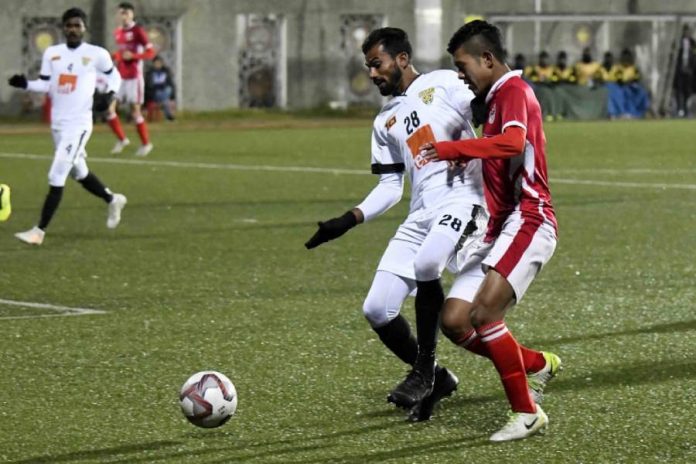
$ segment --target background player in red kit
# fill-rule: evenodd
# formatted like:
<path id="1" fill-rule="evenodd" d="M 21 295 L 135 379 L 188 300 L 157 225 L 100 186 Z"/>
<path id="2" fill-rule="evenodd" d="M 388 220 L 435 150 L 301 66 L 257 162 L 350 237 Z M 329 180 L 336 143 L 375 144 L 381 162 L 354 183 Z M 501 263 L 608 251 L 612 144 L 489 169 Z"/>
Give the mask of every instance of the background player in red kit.
<path id="1" fill-rule="evenodd" d="M 154 146 L 150 143 L 147 126 L 141 111 L 141 107 L 144 101 L 144 76 L 142 66 L 142 60 L 152 60 L 156 54 L 144 28 L 134 22 L 134 8 L 132 4 L 124 2 L 119 4 L 118 11 L 121 26 L 115 29 L 114 33 L 117 50 L 113 56 L 123 80 L 117 99 L 112 102 L 107 119 L 108 123 L 118 140 L 110 153 L 114 154 L 121 153 L 130 142 L 125 134 L 116 110 L 118 101 L 130 104 L 132 117 L 141 141 L 141 145 L 135 153 L 139 156 L 147 156 Z"/>
<path id="2" fill-rule="evenodd" d="M 506 311 L 521 299 L 531 282 L 553 254 L 557 239 L 557 224 L 548 186 L 544 136 L 540 106 L 530 86 L 520 78 L 521 71 L 512 71 L 506 66 L 500 30 L 485 21 L 473 21 L 460 28 L 449 41 L 448 52 L 452 55 L 460 77 L 476 95 L 483 111 L 474 111 L 483 121 L 483 138 L 429 143 L 421 146 L 421 154 L 431 160 L 469 160 L 481 158 L 486 201 L 490 214 L 488 229 L 484 239 L 469 257 L 453 286 L 453 294 L 458 285 L 464 285 L 472 272 L 482 270 L 486 273 L 472 304 L 468 305 L 456 299 L 448 299 L 442 314 L 442 329 L 452 340 L 459 340 L 461 345 L 491 359 L 500 375 L 512 412 L 506 425 L 489 438 L 493 441 L 503 441 L 525 438 L 545 428 L 548 418 L 539 405 L 537 395 L 530 394 L 529 388 L 539 391 L 560 370 L 560 359 L 552 353 L 543 353 L 521 347 L 509 331 L 504 321 Z M 476 351 L 465 345 L 476 343 Z"/>

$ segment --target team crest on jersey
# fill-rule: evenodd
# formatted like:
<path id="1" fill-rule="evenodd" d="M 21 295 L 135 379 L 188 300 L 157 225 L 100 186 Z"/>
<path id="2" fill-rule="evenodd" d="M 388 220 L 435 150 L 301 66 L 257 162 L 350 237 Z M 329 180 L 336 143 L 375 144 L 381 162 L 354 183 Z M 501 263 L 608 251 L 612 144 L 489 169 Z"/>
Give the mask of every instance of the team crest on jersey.
<path id="1" fill-rule="evenodd" d="M 396 122 L 396 117 L 394 114 L 392 117 L 388 119 L 385 125 L 386 129 L 389 130 Z"/>
<path id="2" fill-rule="evenodd" d="M 87 66 L 90 63 L 91 59 L 90 57 L 84 56 L 82 58 L 82 62 L 83 66 Z"/>
<path id="3" fill-rule="evenodd" d="M 495 104 L 493 104 L 489 112 L 488 119 L 488 123 L 492 125 L 495 119 L 496 112 L 496 108 Z"/>
<path id="4" fill-rule="evenodd" d="M 430 88 L 424 90 L 420 92 L 419 93 L 419 97 L 420 97 L 424 104 L 428 105 L 432 103 L 433 101 L 435 88 L 434 87 L 430 87 Z"/>

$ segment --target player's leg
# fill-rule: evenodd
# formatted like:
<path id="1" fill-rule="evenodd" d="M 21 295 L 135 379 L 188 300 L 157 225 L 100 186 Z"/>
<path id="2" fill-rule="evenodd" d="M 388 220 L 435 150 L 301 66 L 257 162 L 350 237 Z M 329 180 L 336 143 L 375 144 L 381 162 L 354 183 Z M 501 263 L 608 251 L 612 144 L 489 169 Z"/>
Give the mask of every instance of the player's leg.
<path id="1" fill-rule="evenodd" d="M 471 214 L 472 207 L 465 205 L 449 205 L 439 210 L 439 214 L 432 221 L 426 237 L 420 247 L 414 261 L 414 269 L 417 285 L 417 291 L 415 303 L 418 346 L 419 350 L 417 359 L 412 370 L 403 381 L 390 393 L 390 400 L 403 407 L 412 407 L 432 393 L 435 380 L 435 353 L 436 349 L 439 317 L 444 301 L 444 292 L 441 285 L 440 276 L 446 265 L 454 253 L 457 245 Z"/>
<path id="2" fill-rule="evenodd" d="M 471 311 L 474 298 L 485 276 L 481 268 L 481 262 L 490 247 L 484 245 L 472 253 L 456 278 L 445 302 L 441 317 L 441 327 L 443 334 L 455 344 L 473 353 L 490 359 L 490 354 L 478 335 L 471 322 Z M 544 353 L 531 349 L 519 344 L 528 377 L 537 373 L 541 373 L 546 366 Z"/>
<path id="3" fill-rule="evenodd" d="M 45 232 L 57 210 L 62 199 L 64 187 L 68 176 L 72 169 L 74 161 L 77 155 L 84 146 L 88 137 L 89 128 L 66 131 L 52 131 L 56 148 L 53 161 L 48 173 L 49 191 L 44 200 L 38 224 L 31 229 L 15 234 L 16 238 L 28 244 L 41 245 L 45 236 Z"/>
<path id="4" fill-rule="evenodd" d="M 491 441 L 504 441 L 525 438 L 545 428 L 548 419 L 529 393 L 524 359 L 519 345 L 503 320 L 507 310 L 521 299 L 536 275 L 553 254 L 556 242 L 553 229 L 549 226 L 524 220 L 517 214 L 510 218 L 483 263 L 488 271 L 471 306 L 471 322 L 498 372 L 512 410 L 508 423 L 500 430 L 491 436 Z"/>
<path id="5" fill-rule="evenodd" d="M 126 146 L 130 144 L 129 140 L 126 136 L 121 123 L 117 110 L 119 100 L 123 99 L 124 86 L 126 81 L 124 81 L 118 93 L 118 97 L 112 101 L 109 107 L 107 117 L 107 123 L 118 140 L 110 152 L 113 154 L 121 153 Z"/>
<path id="6" fill-rule="evenodd" d="M 86 153 L 83 153 L 75 163 L 71 172 L 72 177 L 77 181 L 90 193 L 104 200 L 108 204 L 107 213 L 107 227 L 112 229 L 117 227 L 121 219 L 121 213 L 127 202 L 127 198 L 123 195 L 119 193 L 112 193 L 88 167 L 86 163 Z"/>
<path id="7" fill-rule="evenodd" d="M 129 100 L 131 104 L 132 116 L 142 145 L 137 149 L 136 154 L 138 156 L 147 156 L 153 148 L 153 146 L 150 142 L 148 128 L 145 119 L 142 114 L 141 107 L 144 102 L 144 78 L 141 76 L 133 80 L 135 84 L 134 93 L 129 94 Z"/>
<path id="8" fill-rule="evenodd" d="M 409 323 L 400 313 L 402 305 L 408 296 L 415 288 L 415 281 L 386 271 L 377 270 L 370 289 L 363 305 L 363 313 L 372 328 L 377 334 L 384 345 L 401 360 L 408 365 L 413 365 L 417 355 L 418 348 L 416 340 L 411 331 Z"/>

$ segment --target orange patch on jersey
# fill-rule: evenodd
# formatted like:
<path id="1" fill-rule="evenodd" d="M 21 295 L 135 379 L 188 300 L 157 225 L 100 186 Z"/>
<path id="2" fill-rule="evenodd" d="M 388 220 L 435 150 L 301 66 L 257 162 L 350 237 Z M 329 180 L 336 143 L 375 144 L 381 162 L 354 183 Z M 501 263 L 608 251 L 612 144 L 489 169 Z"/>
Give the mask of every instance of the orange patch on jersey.
<path id="1" fill-rule="evenodd" d="M 386 123 L 385 126 L 388 131 L 396 122 L 396 116 L 392 116 Z"/>
<path id="2" fill-rule="evenodd" d="M 77 81 L 78 76 L 73 74 L 60 74 L 58 80 L 58 93 L 63 94 L 67 94 L 72 93 L 76 89 Z"/>
<path id="3" fill-rule="evenodd" d="M 434 134 L 430 125 L 428 124 L 422 126 L 411 135 L 406 141 L 413 157 L 415 166 L 419 169 L 429 163 L 429 160 L 424 159 L 420 154 L 419 149 L 423 144 L 436 142 Z"/>

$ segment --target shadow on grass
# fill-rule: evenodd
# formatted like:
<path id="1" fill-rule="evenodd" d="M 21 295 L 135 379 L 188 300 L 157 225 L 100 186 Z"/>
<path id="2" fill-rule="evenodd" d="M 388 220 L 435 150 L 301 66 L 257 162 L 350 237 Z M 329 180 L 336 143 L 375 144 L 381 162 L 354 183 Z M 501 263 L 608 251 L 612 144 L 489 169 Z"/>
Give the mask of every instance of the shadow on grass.
<path id="1" fill-rule="evenodd" d="M 689 321 L 684 321 L 654 325 L 640 328 L 618 331 L 588 334 L 552 339 L 539 339 L 529 342 L 527 346 L 539 347 L 542 349 L 549 346 L 554 346 L 594 340 L 600 340 L 617 336 L 646 334 L 655 333 L 670 333 L 691 331 L 696 329 L 696 319 Z"/>
<path id="2" fill-rule="evenodd" d="M 403 425 L 398 422 L 389 422 L 370 425 L 358 428 L 320 434 L 313 436 L 303 435 L 296 438 L 291 438 L 272 441 L 256 441 L 250 442 L 234 441 L 228 446 L 214 446 L 222 441 L 230 439 L 228 434 L 218 434 L 207 431 L 186 434 L 186 437 L 202 442 L 208 443 L 204 449 L 177 451 L 169 451 L 156 456 L 124 458 L 120 460 L 114 460 L 108 461 L 114 464 L 148 463 L 159 461 L 166 461 L 183 458 L 193 459 L 193 462 L 214 462 L 218 463 L 239 462 L 249 459 L 256 459 L 266 457 L 270 459 L 280 456 L 289 454 L 318 451 L 334 446 L 334 441 L 345 437 L 356 436 L 384 430 L 388 428 Z M 229 452 L 229 456 L 222 460 L 216 461 L 211 461 L 203 456 Z M 274 449 L 254 451 L 255 449 L 270 447 Z M 316 462 L 327 462 L 325 457 Z"/>
<path id="3" fill-rule="evenodd" d="M 47 455 L 16 461 L 12 461 L 16 464 L 29 464 L 74 462 L 92 459 L 96 460 L 112 458 L 120 455 L 143 452 L 144 451 L 157 451 L 182 444 L 176 441 L 163 440 L 145 443 L 125 445 L 106 448 L 86 450 L 54 455 Z"/>

